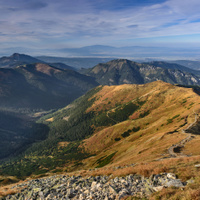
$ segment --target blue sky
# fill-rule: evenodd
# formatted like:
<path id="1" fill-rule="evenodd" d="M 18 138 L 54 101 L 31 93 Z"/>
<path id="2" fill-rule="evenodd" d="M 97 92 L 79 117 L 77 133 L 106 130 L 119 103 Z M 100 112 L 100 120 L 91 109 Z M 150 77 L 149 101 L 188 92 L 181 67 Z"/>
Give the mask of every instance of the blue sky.
<path id="1" fill-rule="evenodd" d="M 200 43 L 200 11 L 199 13 L 200 4 L 200 0 L 5 0 L 0 0 L 0 53 L 14 53 L 11 51 L 22 51 L 27 49 L 27 53 L 38 54 L 48 54 L 48 49 L 54 50 L 71 47 L 80 47 L 98 44 L 103 45 L 109 45 L 118 47 L 123 46 L 181 46 L 199 47 Z"/>

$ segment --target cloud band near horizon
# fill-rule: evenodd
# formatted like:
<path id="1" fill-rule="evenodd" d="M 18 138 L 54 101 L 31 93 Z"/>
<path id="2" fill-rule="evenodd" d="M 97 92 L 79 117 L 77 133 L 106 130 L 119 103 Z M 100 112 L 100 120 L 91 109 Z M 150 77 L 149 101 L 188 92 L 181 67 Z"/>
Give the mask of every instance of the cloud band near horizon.
<path id="1" fill-rule="evenodd" d="M 178 43 L 189 43 L 196 46 L 200 41 L 200 14 L 199 9 L 200 5 L 200 1 L 196 0 L 146 0 L 142 1 L 138 0 L 112 0 L 108 1 L 104 0 L 76 0 L 72 1 L 66 0 L 60 0 L 56 1 L 50 0 L 8 0 L 6 1 L 0 0 L 0 36 L 1 48 L 21 47 L 37 49 L 50 48 L 81 47 L 81 46 L 98 44 L 119 46 L 132 45 L 164 45 Z"/>

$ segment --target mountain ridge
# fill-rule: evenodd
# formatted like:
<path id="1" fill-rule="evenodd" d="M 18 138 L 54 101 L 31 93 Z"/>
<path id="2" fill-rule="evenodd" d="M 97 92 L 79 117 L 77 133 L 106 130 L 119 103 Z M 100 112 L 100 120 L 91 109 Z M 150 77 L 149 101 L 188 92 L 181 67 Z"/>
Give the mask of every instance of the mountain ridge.
<path id="1" fill-rule="evenodd" d="M 192 88 L 179 87 L 162 81 L 158 81 L 144 84 L 130 84 L 107 86 L 98 86 L 65 107 L 40 118 L 37 122 L 47 128 L 48 132 L 45 138 L 41 141 L 37 141 L 28 148 L 18 157 L 0 164 L 0 175 L 4 177 L 17 176 L 18 180 L 27 177 L 38 178 L 42 176 L 46 176 L 58 174 L 78 174 L 85 176 L 96 177 L 108 175 L 115 178 L 131 174 L 142 175 L 150 180 L 157 174 L 161 174 L 172 172 L 174 177 L 177 175 L 182 182 L 189 180 L 193 177 L 198 179 L 199 173 L 195 166 L 199 163 L 200 153 L 199 143 L 200 139 L 199 132 L 199 126 L 200 100 L 199 95 L 194 92 Z M 195 181 L 193 185 L 188 184 L 184 189 L 184 194 L 188 194 L 194 186 L 199 189 L 199 182 Z M 180 190 L 173 188 L 160 191 L 168 195 L 173 189 L 173 193 L 178 195 Z M 38 132 L 38 128 L 34 131 Z M 157 192 L 154 197 L 159 194 Z"/>
<path id="2" fill-rule="evenodd" d="M 72 70 L 65 70 L 53 67 L 47 64 L 43 63 L 38 63 L 36 64 L 29 64 L 7 69 L 5 68 L 0 68 L 0 73 L 1 75 L 0 80 L 1 102 L 1 106 L 10 107 L 14 105 L 17 107 L 27 107 L 37 108 L 50 109 L 63 105 L 63 106 L 67 104 L 76 98 L 80 96 L 85 92 L 93 87 L 99 85 L 91 78 L 80 74 Z M 60 105 L 59 104 L 58 100 L 60 101 Z"/>
<path id="3" fill-rule="evenodd" d="M 99 86 L 93 89 L 69 105 L 55 112 L 43 117 L 37 122 L 49 127 L 48 137 L 40 143 L 36 143 L 29 149 L 25 152 L 26 158 L 24 167 L 27 165 L 32 165 L 35 161 L 39 163 L 40 168 L 48 168 L 52 169 L 52 166 L 68 171 L 83 168 L 102 167 L 106 165 L 110 166 L 144 162 L 153 162 L 154 159 L 161 159 L 164 157 L 170 158 L 170 154 L 167 151 L 170 146 L 187 137 L 187 133 L 180 132 L 190 125 L 194 118 L 193 110 L 199 114 L 200 108 L 200 104 L 199 95 L 193 92 L 193 88 L 187 88 L 175 86 L 161 81 L 151 82 L 151 83 L 136 85 L 127 84 L 116 86 Z M 197 136 L 190 142 L 195 142 L 200 138 Z M 105 157 L 109 157 L 109 162 L 103 161 Z M 42 160 L 36 159 L 42 156 Z M 190 147 L 187 151 L 191 151 Z"/>
<path id="4" fill-rule="evenodd" d="M 167 61 L 171 63 L 175 63 L 189 68 L 195 70 L 200 70 L 200 61 L 188 60 L 176 60 L 172 61 Z"/>
<path id="5" fill-rule="evenodd" d="M 200 85 L 200 79 L 198 76 L 199 72 L 193 71 L 196 74 L 189 73 L 190 69 L 184 67 L 182 68 L 188 70 L 186 71 L 180 70 L 181 66 L 179 65 L 174 66 L 175 64 L 168 64 L 164 62 L 155 62 L 156 65 L 152 64 L 139 63 L 125 59 L 116 59 L 118 60 L 113 60 L 106 63 L 101 63 L 97 65 L 92 68 L 82 70 L 81 73 L 94 77 L 99 84 L 108 85 L 129 84 L 140 84 L 160 80 L 174 84 L 193 85 Z"/>
<path id="6" fill-rule="evenodd" d="M 0 67 L 3 68 L 13 68 L 18 66 L 21 65 L 33 63 L 42 63 L 44 62 L 36 58 L 32 57 L 28 55 L 16 53 L 12 54 L 11 56 L 7 57 L 5 56 L 0 58 Z"/>
<path id="7" fill-rule="evenodd" d="M 109 61 L 113 59 L 114 58 L 109 58 L 89 57 L 84 58 L 82 57 L 78 57 L 76 58 L 72 57 L 65 58 L 67 57 L 61 57 L 43 56 L 39 56 L 35 57 L 45 62 L 50 63 L 60 62 L 74 67 L 77 69 L 86 68 L 92 67 L 98 64 L 99 63 L 104 63 Z"/>
<path id="8" fill-rule="evenodd" d="M 151 62 L 145 62 L 145 64 L 154 65 L 152 66 L 160 67 L 164 69 L 175 69 L 190 73 L 195 74 L 199 76 L 200 74 L 200 72 L 199 71 L 180 64 L 168 62 L 162 61 L 153 61 Z"/>
<path id="9" fill-rule="evenodd" d="M 0 58 L 0 68 L 14 68 L 22 65 L 31 64 L 41 63 L 46 64 L 44 63 L 51 65 L 51 66 L 63 69 L 75 70 L 76 69 L 63 63 L 48 63 L 46 62 L 31 56 L 24 54 L 15 53 L 10 56 L 6 57 L 6 56 Z"/>

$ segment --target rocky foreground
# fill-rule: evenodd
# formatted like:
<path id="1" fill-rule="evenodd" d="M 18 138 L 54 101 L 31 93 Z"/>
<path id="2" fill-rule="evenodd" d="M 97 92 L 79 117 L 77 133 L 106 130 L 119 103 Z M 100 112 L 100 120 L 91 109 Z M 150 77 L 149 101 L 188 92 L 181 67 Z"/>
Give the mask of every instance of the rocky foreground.
<path id="1" fill-rule="evenodd" d="M 177 179 L 175 175 L 171 173 L 161 173 L 163 174 L 153 175 L 149 178 L 145 178 L 139 175 L 129 175 L 125 177 L 118 177 L 114 178 L 111 176 L 99 176 L 93 177 L 71 176 L 59 175 L 53 176 L 46 178 L 31 180 L 13 187 L 19 189 L 21 188 L 21 192 L 13 195 L 9 195 L 0 199 L 5 200 L 24 200 L 45 199 L 58 200 L 56 199 L 65 200 L 69 199 L 86 200 L 92 199 L 99 200 L 106 200 L 121 199 L 126 196 L 130 196 L 147 197 L 154 192 L 162 189 L 165 187 L 184 187 L 187 183 Z"/>

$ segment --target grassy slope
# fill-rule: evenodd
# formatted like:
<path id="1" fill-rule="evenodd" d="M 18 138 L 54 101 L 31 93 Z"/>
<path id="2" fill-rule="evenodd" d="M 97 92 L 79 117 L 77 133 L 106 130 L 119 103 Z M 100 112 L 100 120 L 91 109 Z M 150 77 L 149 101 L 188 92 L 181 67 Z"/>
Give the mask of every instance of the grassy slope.
<path id="1" fill-rule="evenodd" d="M 83 149 L 89 154 L 96 155 L 85 160 L 83 163 L 85 167 L 93 167 L 98 166 L 98 160 L 106 157 L 115 153 L 111 160 L 113 165 L 120 165 L 152 161 L 160 158 L 169 156 L 167 149 L 172 145 L 187 137 L 187 134 L 181 133 L 181 130 L 186 128 L 194 119 L 194 111 L 199 112 L 200 107 L 199 103 L 200 101 L 198 95 L 194 93 L 192 89 L 179 87 L 159 81 L 143 85 L 131 85 L 109 86 L 105 86 L 98 92 L 89 98 L 95 100 L 91 106 L 87 108 L 86 113 L 93 113 L 92 120 L 93 133 L 91 137 L 86 138 L 80 146 Z M 138 105 L 138 102 L 143 102 L 135 112 L 129 116 L 128 120 L 120 122 L 113 120 L 112 119 L 113 114 L 131 102 Z M 51 115 L 45 119 L 51 127 L 53 123 L 57 123 L 58 117 L 69 120 L 71 115 L 63 113 L 61 114 L 57 114 Z M 104 115 L 105 120 L 110 121 L 110 123 L 95 123 L 103 119 L 102 115 Z M 129 137 L 123 137 L 123 134 L 129 131 Z M 192 142 L 198 141 L 198 135 Z M 65 120 L 65 124 L 70 123 Z M 186 146 L 190 144 L 189 141 Z"/>
<path id="2" fill-rule="evenodd" d="M 116 106 L 108 102 L 114 102 L 118 104 L 134 101 L 138 98 L 142 101 L 146 102 L 143 106 L 125 121 L 96 131 L 94 135 L 84 141 L 84 147 L 90 152 L 94 152 L 99 155 L 96 157 L 90 158 L 90 166 L 98 158 L 109 154 L 116 151 L 118 151 L 114 158 L 113 163 L 117 165 L 122 164 L 127 164 L 139 162 L 150 161 L 167 156 L 167 149 L 172 145 L 185 138 L 187 134 L 181 134 L 181 130 L 187 127 L 194 119 L 194 111 L 199 112 L 200 107 L 199 103 L 200 101 L 199 96 L 192 91 L 193 90 L 174 86 L 163 82 L 156 82 L 143 85 L 133 85 L 111 86 L 112 87 L 105 86 L 97 95 L 99 98 L 88 111 L 94 110 L 98 111 L 102 108 L 109 110 Z M 129 137 L 124 138 L 120 135 L 126 131 L 135 127 L 140 127 L 140 130 L 136 133 L 132 131 Z M 146 112 L 149 111 L 149 114 L 142 118 L 140 114 Z M 122 138 L 117 143 L 114 138 Z"/>
<path id="3" fill-rule="evenodd" d="M 170 158 L 168 151 L 169 147 L 187 137 L 188 133 L 183 133 L 182 130 L 187 128 L 195 119 L 195 113 L 199 113 L 200 109 L 200 97 L 189 88 L 179 87 L 160 81 L 141 85 L 101 86 L 91 91 L 67 107 L 44 117 L 39 121 L 49 126 L 51 130 L 47 140 L 34 146 L 26 155 L 25 159 L 38 164 L 36 174 L 45 172 L 50 170 L 52 172 L 65 171 L 98 167 L 104 167 L 94 172 L 80 172 L 93 175 L 102 174 L 109 174 L 120 175 L 132 173 L 139 173 L 148 176 L 153 173 L 157 173 L 165 171 L 175 172 L 178 176 L 184 180 L 193 177 L 197 177 L 197 183 L 199 174 L 194 165 L 198 163 L 200 150 L 198 143 L 200 140 L 200 136 L 196 135 L 194 139 L 187 143 L 183 149 L 183 153 L 193 155 L 190 157 L 184 157 Z M 126 115 L 128 111 L 122 113 L 127 107 L 132 109 L 131 105 L 135 105 L 136 109 L 124 120 L 117 118 L 115 114 L 121 114 Z M 137 166 L 116 170 L 113 169 L 114 166 L 121 166 L 133 164 Z M 198 131 L 193 130 L 193 133 L 198 133 Z M 87 120 L 90 122 L 85 124 Z M 85 133 L 80 135 L 77 133 Z M 21 165 L 25 164 L 21 161 Z"/>
<path id="4" fill-rule="evenodd" d="M 76 147 L 81 149 L 88 155 L 96 155 L 84 161 L 82 167 L 93 167 L 98 166 L 97 160 L 115 153 L 111 160 L 114 165 L 137 163 L 150 161 L 164 157 L 169 156 L 167 149 L 172 145 L 188 136 L 180 131 L 185 128 L 194 121 L 194 110 L 199 113 L 200 107 L 200 101 L 199 97 L 192 89 L 174 86 L 170 84 L 159 81 L 142 85 L 131 85 L 109 86 L 98 87 L 87 94 L 77 100 L 71 105 L 52 114 L 45 116 L 39 121 L 49 126 L 50 130 L 48 139 L 41 143 L 36 144 L 26 153 L 26 157 L 40 157 L 58 156 L 58 160 L 62 158 L 57 155 L 59 152 L 68 151 L 71 144 L 76 143 Z M 191 142 L 187 143 L 186 147 L 191 143 L 199 139 L 197 135 Z M 59 146 L 63 147 L 58 151 Z M 127 109 L 133 109 L 131 112 Z M 126 117 L 118 117 L 121 115 Z"/>

